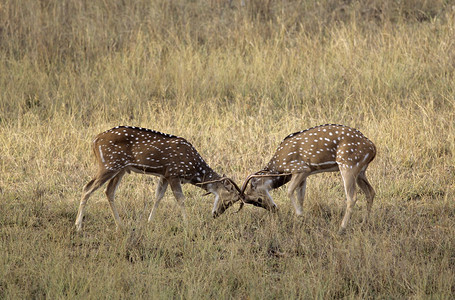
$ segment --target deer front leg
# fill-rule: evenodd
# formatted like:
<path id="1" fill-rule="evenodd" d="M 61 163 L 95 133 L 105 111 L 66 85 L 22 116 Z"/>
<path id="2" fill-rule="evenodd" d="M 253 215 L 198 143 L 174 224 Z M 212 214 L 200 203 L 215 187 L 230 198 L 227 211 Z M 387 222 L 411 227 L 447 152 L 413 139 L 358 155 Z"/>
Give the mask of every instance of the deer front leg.
<path id="1" fill-rule="evenodd" d="M 301 217 L 303 210 L 303 203 L 305 192 L 306 186 L 306 182 L 307 174 L 303 173 L 300 173 L 293 175 L 288 188 L 288 196 L 291 200 L 294 206 L 296 214 Z M 295 194 L 295 193 L 297 190 L 297 198 Z"/>
<path id="2" fill-rule="evenodd" d="M 301 214 L 302 216 L 303 208 L 303 204 L 305 195 L 306 187 L 306 178 L 297 190 L 296 192 L 297 194 L 297 200 L 294 204 L 296 210 L 296 214 L 300 216 Z"/>
<path id="3" fill-rule="evenodd" d="M 185 196 L 184 196 L 179 178 L 174 178 L 169 180 L 169 183 L 172 190 L 175 198 L 181 210 L 182 215 L 184 222 L 187 227 L 188 223 L 185 210 L 184 205 Z"/>
<path id="4" fill-rule="evenodd" d="M 160 178 L 155 194 L 155 202 L 148 218 L 148 222 L 151 222 L 155 214 L 161 200 L 164 196 L 168 185 L 168 181 L 164 178 Z"/>

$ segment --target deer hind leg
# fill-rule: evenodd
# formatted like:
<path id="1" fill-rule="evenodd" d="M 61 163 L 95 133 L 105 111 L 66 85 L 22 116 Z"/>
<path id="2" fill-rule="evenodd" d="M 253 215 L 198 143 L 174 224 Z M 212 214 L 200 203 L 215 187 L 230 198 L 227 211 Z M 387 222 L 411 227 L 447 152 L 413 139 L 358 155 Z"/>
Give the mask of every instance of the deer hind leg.
<path id="1" fill-rule="evenodd" d="M 304 173 L 299 173 L 294 175 L 293 175 L 288 188 L 288 196 L 291 200 L 294 206 L 296 214 L 301 217 L 303 210 L 303 204 L 306 187 L 306 179 L 308 175 Z M 297 192 L 297 196 L 296 197 L 295 192 Z"/>
<path id="2" fill-rule="evenodd" d="M 103 184 L 115 176 L 118 172 L 111 172 L 108 171 L 104 172 L 100 172 L 97 176 L 84 186 L 83 191 L 83 195 L 80 203 L 76 220 L 75 224 L 77 232 L 82 229 L 82 223 L 84 215 L 86 205 L 87 201 L 93 192 L 100 188 Z"/>
<path id="3" fill-rule="evenodd" d="M 118 229 L 122 227 L 122 223 L 117 210 L 114 203 L 114 199 L 116 190 L 121 180 L 125 173 L 125 171 L 121 171 L 109 181 L 108 185 L 105 192 L 109 202 L 117 228 Z"/>
<path id="4" fill-rule="evenodd" d="M 370 216 L 371 210 L 373 204 L 373 200 L 375 196 L 375 192 L 373 188 L 366 177 L 365 170 L 364 170 L 359 173 L 359 174 L 357 178 L 357 183 L 358 185 L 362 190 L 365 194 L 366 199 L 367 203 L 367 211 L 364 220 L 364 222 L 368 221 Z"/>
<path id="5" fill-rule="evenodd" d="M 341 167 L 340 169 L 344 184 L 346 196 L 347 197 L 346 208 L 345 214 L 340 227 L 339 233 L 344 233 L 348 224 L 350 218 L 354 207 L 356 202 L 356 179 L 357 175 L 354 170 L 346 167 Z"/>
<path id="6" fill-rule="evenodd" d="M 175 198 L 181 210 L 182 215 L 185 225 L 188 225 L 188 223 L 184 206 L 185 197 L 183 193 L 180 181 L 180 179 L 176 178 L 169 180 L 169 183 L 172 190 Z"/>
<path id="7" fill-rule="evenodd" d="M 148 218 L 148 222 L 151 222 L 155 214 L 161 200 L 163 198 L 168 185 L 168 181 L 166 179 L 162 178 L 160 178 L 155 194 L 156 199 L 153 207 Z"/>

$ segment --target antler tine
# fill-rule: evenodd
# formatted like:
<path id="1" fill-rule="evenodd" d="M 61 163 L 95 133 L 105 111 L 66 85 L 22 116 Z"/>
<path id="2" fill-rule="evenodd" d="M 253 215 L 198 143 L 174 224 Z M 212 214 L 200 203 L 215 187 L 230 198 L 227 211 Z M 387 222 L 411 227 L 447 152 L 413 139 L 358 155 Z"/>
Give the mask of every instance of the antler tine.
<path id="1" fill-rule="evenodd" d="M 240 204 L 240 205 L 237 211 L 235 212 L 237 213 L 241 211 L 239 210 L 242 210 L 244 206 L 245 202 L 243 200 Z"/>
<path id="2" fill-rule="evenodd" d="M 243 195 L 250 180 L 255 177 L 255 174 L 250 174 L 245 180 L 242 186 L 240 193 Z"/>
<path id="3" fill-rule="evenodd" d="M 214 180 L 207 181 L 198 183 L 196 183 L 196 185 L 200 185 L 214 183 L 223 181 L 227 179 L 226 177 L 222 177 L 222 178 Z"/>

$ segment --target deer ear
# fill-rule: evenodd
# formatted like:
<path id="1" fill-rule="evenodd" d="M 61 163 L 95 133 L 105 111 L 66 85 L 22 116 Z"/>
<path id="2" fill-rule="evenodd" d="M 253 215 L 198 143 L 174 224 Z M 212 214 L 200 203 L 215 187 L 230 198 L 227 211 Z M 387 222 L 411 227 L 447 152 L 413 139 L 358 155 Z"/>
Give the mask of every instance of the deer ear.
<path id="1" fill-rule="evenodd" d="M 255 188 L 256 186 L 256 181 L 254 177 L 250 182 L 250 184 L 251 188 Z"/>
<path id="2" fill-rule="evenodd" d="M 229 191 L 233 191 L 234 188 L 230 181 L 226 179 L 227 180 L 223 180 L 223 184 L 225 188 Z"/>

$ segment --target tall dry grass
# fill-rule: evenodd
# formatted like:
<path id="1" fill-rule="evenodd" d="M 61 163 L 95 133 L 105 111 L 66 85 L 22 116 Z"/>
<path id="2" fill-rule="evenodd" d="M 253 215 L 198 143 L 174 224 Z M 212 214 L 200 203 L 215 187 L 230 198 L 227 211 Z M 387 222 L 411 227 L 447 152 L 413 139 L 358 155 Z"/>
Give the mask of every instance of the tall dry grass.
<path id="1" fill-rule="evenodd" d="M 452 298 L 455 293 L 455 228 L 454 180 L 455 174 L 454 3 L 447 1 L 247 1 L 243 8 L 238 1 L 77 1 L 5 1 L 0 4 L 0 253 L 0 298 L 321 298 Z M 155 179 L 134 174 L 124 178 L 116 199 L 127 230 L 116 234 L 105 196 L 100 192 L 91 197 L 83 235 L 75 234 L 73 226 L 82 187 L 95 172 L 89 143 L 94 135 L 113 126 L 125 124 L 147 127 L 187 138 L 216 171 L 230 175 L 240 183 L 247 174 L 262 167 L 285 135 L 311 126 L 334 122 L 356 127 L 375 142 L 379 153 L 367 172 L 377 193 L 370 226 L 359 227 L 365 205 L 361 195 L 348 232 L 343 238 L 335 235 L 344 209 L 344 195 L 338 174 L 322 174 L 310 177 L 302 218 L 296 218 L 283 188 L 272 193 L 280 208 L 278 216 L 250 206 L 239 214 L 228 213 L 213 221 L 209 214 L 212 199 L 201 198 L 200 189 L 184 186 L 189 226 L 185 229 L 171 195 L 166 196 L 153 224 L 144 224 L 145 205 L 151 203 Z"/>

